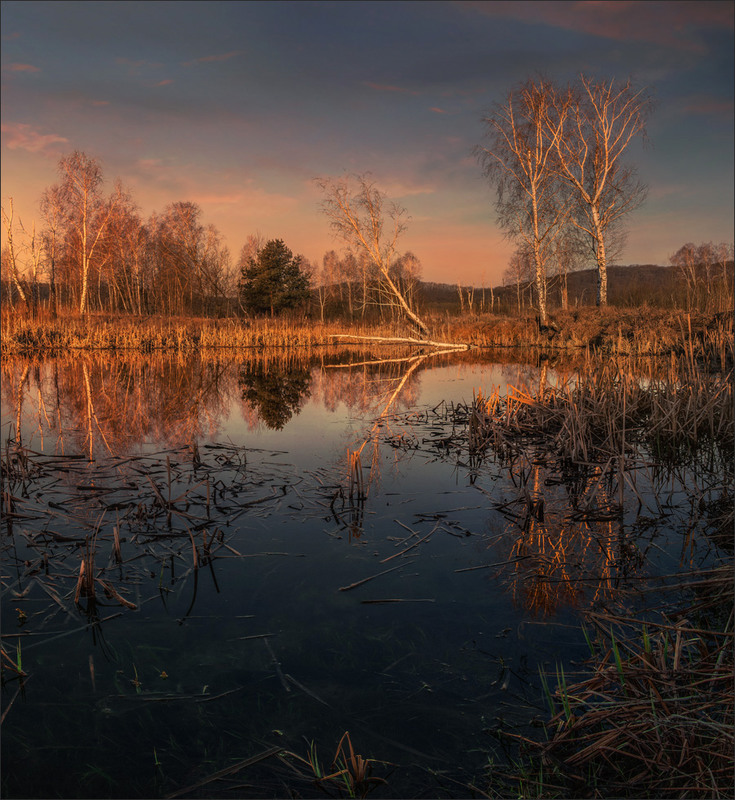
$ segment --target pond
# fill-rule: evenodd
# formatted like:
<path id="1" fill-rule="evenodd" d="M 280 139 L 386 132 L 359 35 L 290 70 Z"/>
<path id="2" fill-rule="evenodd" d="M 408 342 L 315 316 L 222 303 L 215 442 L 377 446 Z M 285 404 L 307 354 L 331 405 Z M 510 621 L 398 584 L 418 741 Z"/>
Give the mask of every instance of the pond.
<path id="1" fill-rule="evenodd" d="M 572 377 L 576 364 L 533 363 L 516 355 L 473 351 L 431 355 L 378 347 L 326 350 L 299 355 L 281 352 L 151 355 L 79 354 L 37 361 L 7 359 L 3 365 L 2 426 L 3 439 L 2 614 L 3 667 L 2 784 L 4 797 L 314 797 L 351 791 L 345 775 L 314 781 L 340 769 L 334 755 L 368 757 L 376 797 L 462 797 L 483 786 L 488 762 L 502 763 L 513 750 L 501 731 L 535 738 L 548 714 L 539 671 L 573 675 L 589 652 L 581 613 L 642 605 L 637 586 L 715 563 L 719 556 L 691 499 L 691 483 L 716 486 L 720 463 L 661 470 L 647 462 L 633 463 L 620 488 L 599 465 L 584 467 L 472 447 L 469 431 L 473 399 L 560 385 Z M 5 668 L 22 661 L 22 682 Z"/>

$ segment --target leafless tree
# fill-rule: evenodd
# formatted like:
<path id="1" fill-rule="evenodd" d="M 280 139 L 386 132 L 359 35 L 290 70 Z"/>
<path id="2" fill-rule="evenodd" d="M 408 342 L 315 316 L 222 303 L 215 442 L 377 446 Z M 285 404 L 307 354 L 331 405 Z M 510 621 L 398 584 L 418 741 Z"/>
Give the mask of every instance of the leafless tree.
<path id="1" fill-rule="evenodd" d="M 496 104 L 491 114 L 485 119 L 487 146 L 478 147 L 477 153 L 486 175 L 497 188 L 497 207 L 498 222 L 507 235 L 529 251 L 533 260 L 535 285 L 542 325 L 547 323 L 547 264 L 550 249 L 564 222 L 568 209 L 568 196 L 554 166 L 559 138 L 563 132 L 562 126 L 556 122 L 556 110 L 553 103 L 555 92 L 552 84 L 540 79 L 527 81 L 511 91 L 502 104 Z"/>
<path id="2" fill-rule="evenodd" d="M 516 249 L 509 261 L 508 266 L 503 274 L 503 283 L 507 286 L 515 286 L 516 290 L 518 312 L 520 315 L 522 305 L 523 292 L 533 280 L 533 263 L 532 256 L 527 247 L 522 246 Z"/>
<path id="3" fill-rule="evenodd" d="M 265 245 L 266 241 L 265 237 L 258 231 L 254 234 L 249 234 L 244 245 L 242 247 L 239 254 L 236 266 L 239 270 L 248 264 L 251 258 L 255 258 L 260 250 Z"/>
<path id="4" fill-rule="evenodd" d="M 329 220 L 333 231 L 348 244 L 366 253 L 378 271 L 386 286 L 406 317 L 416 326 L 423 336 L 429 336 L 428 328 L 408 302 L 390 274 L 390 268 L 395 258 L 398 239 L 406 229 L 407 213 L 405 209 L 388 200 L 385 194 L 378 189 L 368 174 L 337 179 L 317 179 L 317 183 L 324 195 L 322 210 Z"/>
<path id="5" fill-rule="evenodd" d="M 357 289 L 361 282 L 361 271 L 359 261 L 352 250 L 347 249 L 340 261 L 340 265 L 342 280 L 344 284 L 347 296 L 347 307 L 350 320 L 354 315 Z"/>
<path id="6" fill-rule="evenodd" d="M 15 286 L 19 296 L 23 303 L 27 306 L 28 302 L 27 294 L 20 278 L 20 273 L 17 259 L 18 257 L 16 243 L 14 236 L 15 232 L 14 210 L 13 197 L 8 197 L 8 212 L 4 206 L 2 208 L 2 220 L 6 231 L 7 247 L 7 251 L 6 262 L 9 269 L 11 285 L 9 288 L 9 293 L 12 301 L 12 286 Z"/>
<path id="7" fill-rule="evenodd" d="M 57 184 L 46 189 L 42 194 L 40 201 L 41 216 L 46 225 L 42 235 L 42 239 L 48 265 L 51 313 L 55 317 L 58 312 L 57 279 L 56 269 L 59 239 L 64 217 L 64 194 L 61 186 Z"/>
<path id="8" fill-rule="evenodd" d="M 688 309 L 713 310 L 723 311 L 732 308 L 732 278 L 728 274 L 728 265 L 732 260 L 733 246 L 724 242 L 716 245 L 711 242 L 696 244 L 689 242 L 678 249 L 670 258 L 670 262 L 678 271 L 683 281 L 686 291 L 686 304 Z M 721 288 L 715 293 L 714 271 L 718 267 L 721 271 Z"/>
<path id="9" fill-rule="evenodd" d="M 635 168 L 623 162 L 623 155 L 633 140 L 639 136 L 645 139 L 647 121 L 654 107 L 653 100 L 645 88 L 636 87 L 630 80 L 618 84 L 614 79 L 598 80 L 582 75 L 577 83 L 554 93 L 553 112 L 548 118 L 548 127 L 556 148 L 556 169 L 574 192 L 576 203 L 572 221 L 590 238 L 597 262 L 597 305 L 607 305 L 607 235 L 616 222 L 642 204 L 647 194 L 647 187 L 638 180 Z"/>
<path id="10" fill-rule="evenodd" d="M 326 252 L 322 259 L 321 268 L 317 271 L 314 282 L 316 286 L 320 305 L 320 310 L 322 322 L 324 321 L 325 308 L 329 300 L 334 301 L 337 291 L 343 296 L 343 289 L 341 271 L 341 261 L 336 251 L 332 249 Z"/>
<path id="11" fill-rule="evenodd" d="M 721 268 L 722 287 L 720 295 L 720 312 L 733 308 L 733 289 L 732 268 L 728 274 L 728 266 L 733 264 L 734 253 L 735 249 L 733 243 L 721 242 L 714 246 L 714 254 L 717 266 Z"/>
<path id="12" fill-rule="evenodd" d="M 180 201 L 168 205 L 160 215 L 153 215 L 148 224 L 150 245 L 155 273 L 157 301 L 167 313 L 174 314 L 187 312 L 198 313 L 209 310 L 212 302 L 224 298 L 234 282 L 229 251 L 224 245 L 219 231 L 212 225 L 204 226 L 201 221 L 202 211 L 198 204 L 187 201 Z"/>
<path id="13" fill-rule="evenodd" d="M 571 230 L 556 239 L 550 255 L 550 273 L 559 284 L 562 310 L 567 310 L 569 305 L 568 296 L 568 274 L 583 268 L 585 262 L 584 243 L 580 241 L 580 237 L 575 235 L 575 231 Z"/>
<path id="14" fill-rule="evenodd" d="M 411 251 L 407 251 L 393 262 L 390 269 L 390 274 L 393 282 L 412 309 L 416 310 L 418 302 L 418 289 L 422 272 L 422 266 L 418 257 Z M 383 292 L 388 304 L 400 314 L 401 308 L 389 286 L 382 286 Z"/>
<path id="15" fill-rule="evenodd" d="M 102 173 L 100 163 L 78 150 L 60 159 L 58 167 L 61 178 L 61 191 L 63 195 L 65 216 L 65 226 L 69 233 L 73 232 L 76 246 L 76 257 L 79 270 L 80 288 L 79 314 L 83 314 L 87 311 L 91 268 L 97 246 L 114 208 L 114 200 L 105 204 L 101 195 Z"/>
<path id="16" fill-rule="evenodd" d="M 245 309 L 242 303 L 242 285 L 244 272 L 250 264 L 251 259 L 257 258 L 258 253 L 266 243 L 266 240 L 259 230 L 254 234 L 249 234 L 244 245 L 242 246 L 235 266 L 237 277 L 237 294 L 241 312 L 245 313 Z"/>
<path id="17" fill-rule="evenodd" d="M 699 279 L 699 268 L 701 264 L 701 254 L 700 247 L 690 241 L 679 248 L 675 253 L 670 256 L 670 262 L 678 271 L 683 280 L 686 290 L 686 306 L 690 310 L 697 306 L 697 299 Z"/>
<path id="18" fill-rule="evenodd" d="M 30 232 L 21 224 L 21 228 L 26 237 L 27 244 L 26 245 L 30 261 L 29 268 L 31 283 L 30 287 L 31 295 L 31 311 L 34 316 L 37 314 L 40 303 L 40 280 L 42 273 L 42 255 L 43 251 L 41 237 L 37 234 L 35 221 L 32 221 Z"/>

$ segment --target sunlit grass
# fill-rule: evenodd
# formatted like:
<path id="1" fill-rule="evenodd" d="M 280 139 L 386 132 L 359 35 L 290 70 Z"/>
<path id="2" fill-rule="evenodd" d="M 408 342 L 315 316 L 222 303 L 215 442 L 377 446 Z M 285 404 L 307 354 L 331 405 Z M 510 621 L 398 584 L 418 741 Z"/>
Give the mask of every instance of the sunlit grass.
<path id="1" fill-rule="evenodd" d="M 217 348 L 316 347 L 333 343 L 337 337 L 416 337 L 415 332 L 400 321 L 386 322 L 365 320 L 320 322 L 309 318 L 267 318 L 249 319 L 232 317 L 224 319 L 90 314 L 84 317 L 70 314 L 54 318 L 43 312 L 32 318 L 27 313 L 3 307 L 2 312 L 2 354 L 54 353 L 78 350 L 116 350 L 151 352 L 165 350 L 186 351 Z M 455 315 L 426 314 L 432 340 L 481 347 L 529 347 L 566 352 L 580 351 L 591 354 L 652 355 L 687 353 L 692 357 L 718 361 L 721 369 L 732 363 L 734 354 L 732 313 L 711 314 L 691 313 L 643 307 L 636 309 L 581 307 L 572 311 L 552 313 L 548 327 L 540 328 L 536 316 L 527 312 L 519 317 L 489 314 Z"/>

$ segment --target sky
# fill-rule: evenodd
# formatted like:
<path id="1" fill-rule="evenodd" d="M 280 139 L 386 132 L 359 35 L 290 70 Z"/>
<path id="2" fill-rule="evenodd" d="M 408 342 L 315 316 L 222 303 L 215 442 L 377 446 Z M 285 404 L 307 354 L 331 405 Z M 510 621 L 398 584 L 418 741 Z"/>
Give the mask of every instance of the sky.
<path id="1" fill-rule="evenodd" d="M 305 2 L 135 2 L 45 2 L 2 0 L 2 156 L 0 160 L 3 207 L 12 196 L 16 215 L 27 226 L 39 219 L 38 200 L 43 190 L 57 181 L 58 158 L 78 149 L 101 162 L 108 192 L 117 178 L 131 191 L 143 218 L 177 200 L 199 203 L 204 223 L 217 225 L 235 258 L 250 233 L 283 240 L 293 251 L 320 262 L 326 250 L 342 248 L 319 209 L 321 195 L 313 179 L 369 172 L 378 187 L 407 210 L 411 220 L 398 246 L 421 259 L 424 280 L 489 286 L 499 284 L 514 246 L 496 225 L 493 188 L 485 180 L 474 150 L 484 139 L 483 117 L 519 83 L 538 74 L 564 84 L 582 74 L 623 81 L 629 78 L 651 90 L 657 105 L 648 125 L 648 141 L 631 144 L 627 156 L 649 188 L 647 203 L 627 218 L 628 241 L 618 263 L 665 263 L 684 242 L 733 241 L 733 147 L 734 3 L 690 1 L 482 2 Z"/>

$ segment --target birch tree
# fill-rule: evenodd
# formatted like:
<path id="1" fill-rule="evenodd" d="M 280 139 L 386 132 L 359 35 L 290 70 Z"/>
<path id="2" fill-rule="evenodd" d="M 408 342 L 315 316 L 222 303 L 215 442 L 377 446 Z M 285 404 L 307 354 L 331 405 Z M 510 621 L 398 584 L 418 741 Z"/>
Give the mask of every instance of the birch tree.
<path id="1" fill-rule="evenodd" d="M 556 168 L 575 195 L 575 211 L 572 220 L 590 239 L 597 260 L 597 305 L 607 305 L 607 240 L 609 231 L 624 216 L 640 206 L 646 198 L 648 188 L 638 180 L 635 167 L 623 162 L 623 155 L 637 136 L 645 139 L 647 121 L 654 108 L 653 100 L 645 88 L 638 88 L 629 80 L 620 84 L 613 80 L 597 80 L 582 74 L 578 83 L 554 94 L 553 111 L 547 118 L 548 129 L 556 148 Z"/>
<path id="2" fill-rule="evenodd" d="M 64 198 L 63 191 L 60 185 L 56 184 L 46 189 L 42 194 L 40 201 L 41 216 L 46 225 L 42 235 L 43 245 L 48 265 L 50 296 L 50 304 L 52 316 L 56 318 L 58 311 L 58 300 L 56 267 L 58 255 L 59 238 L 64 218 Z"/>
<path id="3" fill-rule="evenodd" d="M 318 178 L 316 182 L 324 195 L 322 210 L 329 220 L 333 231 L 348 244 L 365 253 L 376 268 L 391 295 L 399 305 L 403 313 L 426 338 L 429 333 L 428 328 L 411 306 L 391 275 L 391 267 L 395 259 L 398 239 L 405 230 L 408 217 L 406 210 L 390 200 L 375 185 L 367 173 L 339 179 Z"/>
<path id="4" fill-rule="evenodd" d="M 7 241 L 7 262 L 9 269 L 11 282 L 10 291 L 10 297 L 12 302 L 12 286 L 14 285 L 22 302 L 26 305 L 28 304 L 27 294 L 21 281 L 17 261 L 17 255 L 14 237 L 15 227 L 13 197 L 8 198 L 8 211 L 2 206 L 2 220 L 5 228 Z"/>
<path id="5" fill-rule="evenodd" d="M 529 80 L 511 91 L 502 104 L 496 104 L 491 114 L 485 119 L 487 146 L 480 147 L 477 152 L 485 174 L 497 190 L 497 216 L 499 224 L 506 234 L 531 254 L 541 324 L 547 324 L 547 262 L 551 245 L 558 234 L 567 215 L 568 201 L 554 164 L 562 128 L 560 124 L 548 124 L 555 119 L 554 92 L 552 85 L 542 80 Z"/>
<path id="6" fill-rule="evenodd" d="M 79 313 L 84 314 L 87 310 L 88 304 L 90 271 L 98 244 L 115 206 L 114 199 L 105 205 L 101 195 L 102 175 L 102 168 L 96 160 L 79 151 L 73 153 L 61 159 L 58 167 L 61 178 L 61 190 L 63 194 L 67 227 L 72 229 L 75 234 L 81 289 L 79 307 Z"/>

